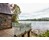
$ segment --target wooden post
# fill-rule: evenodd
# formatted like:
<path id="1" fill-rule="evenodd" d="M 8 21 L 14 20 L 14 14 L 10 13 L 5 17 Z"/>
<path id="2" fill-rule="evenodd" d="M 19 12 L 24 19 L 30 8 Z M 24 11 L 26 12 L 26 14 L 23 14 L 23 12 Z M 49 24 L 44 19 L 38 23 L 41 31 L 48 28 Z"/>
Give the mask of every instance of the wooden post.
<path id="1" fill-rule="evenodd" d="M 15 34 L 14 37 L 17 37 Z"/>
<path id="2" fill-rule="evenodd" d="M 31 28 L 28 32 L 28 37 L 30 37 L 30 34 Z"/>
<path id="3" fill-rule="evenodd" d="M 28 31 L 28 37 L 30 37 L 30 31 Z"/>
<path id="4" fill-rule="evenodd" d="M 25 37 L 26 32 L 26 30 L 22 36 L 23 37 Z"/>
<path id="5" fill-rule="evenodd" d="M 24 37 L 24 34 L 21 36 Z"/>

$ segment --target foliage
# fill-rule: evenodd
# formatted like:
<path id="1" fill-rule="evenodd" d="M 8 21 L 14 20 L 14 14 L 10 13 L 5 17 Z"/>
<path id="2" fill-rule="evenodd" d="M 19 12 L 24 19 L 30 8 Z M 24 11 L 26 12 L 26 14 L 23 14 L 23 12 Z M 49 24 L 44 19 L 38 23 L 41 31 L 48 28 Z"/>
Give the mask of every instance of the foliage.
<path id="1" fill-rule="evenodd" d="M 48 30 L 44 33 L 39 35 L 39 37 L 49 37 L 49 30 Z"/>
<path id="2" fill-rule="evenodd" d="M 21 11 L 20 12 L 20 7 L 18 5 L 14 4 L 13 11 L 14 15 L 13 13 L 12 19 L 12 22 L 18 22 L 18 21 L 17 18 L 18 20 L 18 15 L 19 15 Z"/>

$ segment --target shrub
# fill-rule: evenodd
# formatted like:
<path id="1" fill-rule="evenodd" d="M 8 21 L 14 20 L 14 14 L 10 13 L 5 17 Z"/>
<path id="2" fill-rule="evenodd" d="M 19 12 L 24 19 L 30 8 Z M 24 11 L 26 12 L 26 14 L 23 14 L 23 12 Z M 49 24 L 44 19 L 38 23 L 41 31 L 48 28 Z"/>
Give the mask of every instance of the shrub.
<path id="1" fill-rule="evenodd" d="M 46 31 L 46 32 L 39 35 L 39 37 L 49 37 L 49 30 Z"/>

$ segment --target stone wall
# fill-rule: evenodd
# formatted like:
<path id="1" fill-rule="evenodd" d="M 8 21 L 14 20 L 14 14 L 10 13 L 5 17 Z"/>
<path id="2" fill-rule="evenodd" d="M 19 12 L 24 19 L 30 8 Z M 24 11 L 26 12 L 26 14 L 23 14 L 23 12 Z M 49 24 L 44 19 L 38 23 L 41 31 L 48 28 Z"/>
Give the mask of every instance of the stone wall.
<path id="1" fill-rule="evenodd" d="M 2 29 L 11 28 L 12 26 L 11 20 L 11 16 L 10 15 L 0 14 L 0 29 Z"/>

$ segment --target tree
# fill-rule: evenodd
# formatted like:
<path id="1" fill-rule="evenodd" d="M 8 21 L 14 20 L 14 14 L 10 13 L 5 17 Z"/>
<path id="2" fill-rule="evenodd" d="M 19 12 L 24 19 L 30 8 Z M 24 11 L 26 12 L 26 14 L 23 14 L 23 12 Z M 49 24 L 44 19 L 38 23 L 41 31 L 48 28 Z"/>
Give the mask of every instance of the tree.
<path id="1" fill-rule="evenodd" d="M 14 5 L 12 9 L 13 14 L 14 13 L 12 17 L 12 22 L 18 22 L 18 21 L 17 18 L 18 20 L 18 15 L 21 13 L 20 8 L 18 5 L 14 4 L 12 5 Z"/>

